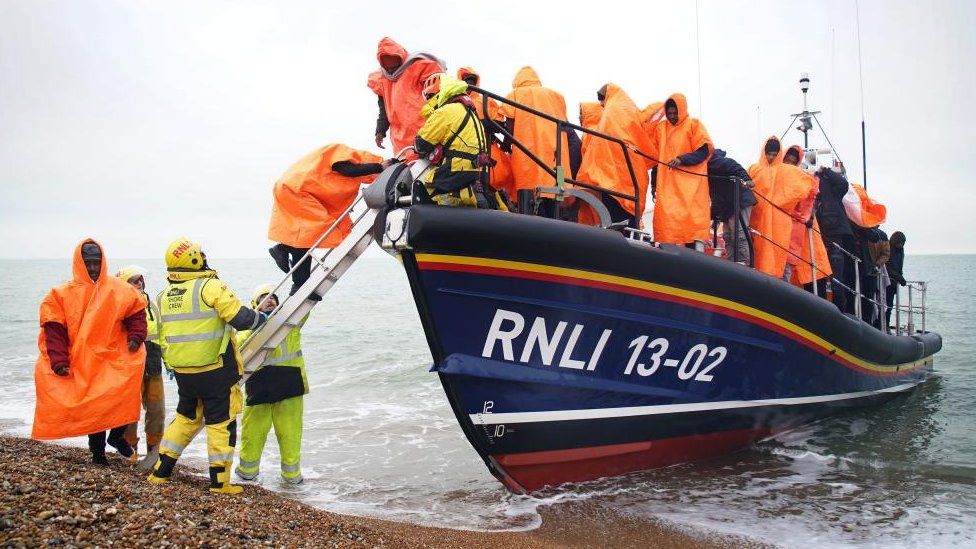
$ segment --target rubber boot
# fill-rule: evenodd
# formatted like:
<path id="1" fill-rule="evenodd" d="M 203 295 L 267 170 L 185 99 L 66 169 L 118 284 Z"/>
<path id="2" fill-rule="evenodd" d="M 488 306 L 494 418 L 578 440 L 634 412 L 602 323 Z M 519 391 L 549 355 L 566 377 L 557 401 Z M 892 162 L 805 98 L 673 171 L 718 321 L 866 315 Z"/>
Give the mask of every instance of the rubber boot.
<path id="1" fill-rule="evenodd" d="M 241 493 L 243 491 L 243 487 L 231 484 L 230 479 L 230 472 L 226 466 L 216 466 L 209 469 L 211 481 L 210 492 L 215 493 L 234 495 Z"/>
<path id="2" fill-rule="evenodd" d="M 137 454 L 125 439 L 122 432 L 117 432 L 113 429 L 107 439 L 107 443 L 118 451 L 120 455 L 132 461 L 132 458 Z"/>
<path id="3" fill-rule="evenodd" d="M 97 454 L 93 452 L 92 457 L 92 463 L 98 465 L 104 466 L 108 466 L 109 464 L 106 457 L 104 453 Z"/>
<path id="4" fill-rule="evenodd" d="M 169 481 L 174 467 L 176 463 L 176 459 L 170 456 L 164 454 L 160 454 L 159 459 L 154 468 L 146 480 L 153 484 L 163 484 Z"/>

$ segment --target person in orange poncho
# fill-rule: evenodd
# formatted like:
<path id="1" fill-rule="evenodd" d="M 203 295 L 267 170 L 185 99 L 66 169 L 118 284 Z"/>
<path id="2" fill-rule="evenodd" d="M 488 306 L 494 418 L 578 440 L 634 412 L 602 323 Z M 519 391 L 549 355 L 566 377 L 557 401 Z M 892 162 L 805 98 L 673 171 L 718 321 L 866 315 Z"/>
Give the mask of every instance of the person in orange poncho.
<path id="1" fill-rule="evenodd" d="M 506 118 L 506 129 L 518 141 L 549 167 L 555 167 L 556 127 L 554 123 L 512 106 L 503 104 L 500 109 L 500 114 Z M 563 120 L 567 118 L 565 99 L 560 93 L 542 86 L 538 75 L 532 67 L 526 66 L 518 71 L 512 83 L 513 89 L 506 97 L 510 100 Z M 517 147 L 511 149 L 511 160 L 515 191 L 524 190 L 534 191 L 536 186 L 551 186 L 556 182 L 552 176 Z M 561 145 L 562 152 L 560 165 L 569 168 L 570 151 L 568 138 L 564 133 Z"/>
<path id="2" fill-rule="evenodd" d="M 279 243 L 268 250 L 280 269 L 287 273 L 296 264 L 324 233 L 355 200 L 362 184 L 370 183 L 390 162 L 367 151 L 354 149 L 342 144 L 329 144 L 308 154 L 291 166 L 275 184 L 273 191 L 274 200 L 267 238 Z M 337 246 L 351 230 L 351 220 L 345 215 L 338 225 L 317 247 L 330 248 Z M 309 278 L 311 263 L 306 259 L 292 273 L 292 295 Z"/>
<path id="3" fill-rule="evenodd" d="M 751 213 L 750 226 L 757 234 L 753 238 L 754 267 L 761 272 L 789 281 L 789 274 L 787 270 L 787 259 L 793 228 L 793 218 L 791 214 L 801 200 L 809 194 L 809 186 L 805 181 L 803 172 L 796 167 L 783 165 L 781 143 L 777 137 L 772 136 L 764 142 L 758 163 L 750 166 L 748 172 L 755 185 L 753 189 L 757 202 Z"/>
<path id="4" fill-rule="evenodd" d="M 489 181 L 493 189 L 504 192 L 505 198 L 512 202 L 515 198 L 514 179 L 512 174 L 511 159 L 509 155 L 503 151 L 495 136 L 497 129 L 496 125 L 503 117 L 499 114 L 500 106 L 497 100 L 487 99 L 488 111 L 485 115 L 483 98 L 475 92 L 471 91 L 469 95 L 473 100 L 476 112 L 483 125 L 489 144 L 489 152 L 494 164 L 489 171 L 490 177 Z M 457 72 L 457 79 L 463 81 L 471 86 L 481 86 L 480 74 L 470 67 L 461 67 Z"/>
<path id="5" fill-rule="evenodd" d="M 649 153 L 662 162 L 656 168 L 656 200 L 653 223 L 655 241 L 684 245 L 692 247 L 695 241 L 705 241 L 709 240 L 710 216 L 710 203 L 705 164 L 714 147 L 702 122 L 688 115 L 687 100 L 683 94 L 674 93 L 664 102 L 665 119 L 658 124 L 651 135 L 653 145 Z"/>
<path id="6" fill-rule="evenodd" d="M 811 252 L 807 223 L 812 221 L 813 258 L 816 269 L 817 295 L 826 298 L 826 284 L 832 274 L 829 259 L 819 227 L 813 211 L 819 192 L 819 179 L 803 170 L 803 180 L 809 187 L 807 193 L 794 210 L 794 218 L 788 262 L 792 265 L 792 277 L 795 283 L 804 287 L 808 291 L 813 291 L 813 270 L 810 264 Z M 787 149 L 783 159 L 784 164 L 798 167 L 804 151 L 797 144 Z"/>
<path id="7" fill-rule="evenodd" d="M 382 143 L 389 131 L 394 154 L 413 144 L 417 132 L 424 122 L 419 113 L 425 102 L 422 94 L 423 83 L 430 75 L 446 71 L 445 63 L 431 54 L 422 52 L 409 55 L 406 49 L 389 37 L 385 37 L 378 43 L 377 58 L 381 68 L 369 75 L 367 85 L 378 97 L 379 112 L 375 132 L 375 142 L 378 147 L 384 148 Z"/>
<path id="8" fill-rule="evenodd" d="M 108 273 L 107 264 L 101 245 L 92 239 L 85 239 L 75 248 L 71 280 L 51 290 L 40 305 L 39 354 L 35 366 L 36 407 L 31 437 L 43 440 L 87 435 L 93 463 L 107 465 L 105 446 L 107 442 L 126 458 L 135 458 L 134 450 L 124 439 L 125 426 L 139 420 L 141 408 L 141 389 L 145 357 L 144 341 L 147 334 L 145 299 L 135 288 Z"/>
<path id="9" fill-rule="evenodd" d="M 600 198 L 610 211 L 612 222 L 625 221 L 633 227 L 635 219 L 643 210 L 649 180 L 647 160 L 635 154 L 626 155 L 618 143 L 596 137 L 589 140 L 577 180 L 627 195 L 639 194 L 639 200 L 636 207 L 633 201 L 617 198 L 605 193 Z M 603 112 L 595 131 L 623 140 L 629 145 L 643 151 L 650 151 L 653 146 L 642 125 L 642 114 L 628 95 L 617 85 L 608 82 L 597 95 L 603 97 Z M 591 221 L 585 214 L 590 212 L 590 208 L 580 208 L 580 223 Z M 629 156 L 633 176 L 627 162 Z M 635 177 L 637 185 L 636 192 L 634 185 Z"/>

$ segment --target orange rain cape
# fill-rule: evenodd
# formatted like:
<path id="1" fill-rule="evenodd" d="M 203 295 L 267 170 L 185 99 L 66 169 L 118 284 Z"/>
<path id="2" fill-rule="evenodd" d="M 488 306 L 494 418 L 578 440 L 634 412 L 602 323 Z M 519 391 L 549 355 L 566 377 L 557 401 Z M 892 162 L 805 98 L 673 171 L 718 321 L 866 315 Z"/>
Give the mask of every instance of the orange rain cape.
<path id="1" fill-rule="evenodd" d="M 45 297 L 40 306 L 41 332 L 38 339 L 39 356 L 35 364 L 36 407 L 31 437 L 35 439 L 57 439 L 91 434 L 138 422 L 141 410 L 141 390 L 145 361 L 145 347 L 130 353 L 127 347 L 127 335 L 122 322 L 125 318 L 144 311 L 147 304 L 144 298 L 133 286 L 109 273 L 103 246 L 101 273 L 96 283 L 89 275 L 81 256 L 81 245 L 95 240 L 87 239 L 78 244 L 73 255 L 72 280 L 52 289 Z M 43 327 L 48 322 L 60 323 L 67 329 L 70 358 L 70 374 L 58 377 L 51 369 Z"/>
<path id="2" fill-rule="evenodd" d="M 610 190 L 629 195 L 635 194 L 634 178 L 636 178 L 639 196 L 636 216 L 642 214 L 649 181 L 648 162 L 642 157 L 630 152 L 626 158 L 620 144 L 604 139 L 595 137 L 589 142 L 576 179 Z M 641 121 L 641 113 L 629 96 L 617 85 L 611 83 L 606 86 L 605 102 L 603 112 L 596 130 L 604 134 L 619 138 L 629 145 L 645 152 L 652 150 L 651 140 L 644 130 Z M 634 201 L 616 198 L 621 207 L 632 214 L 636 214 Z M 627 157 L 629 157 L 634 177 L 628 168 Z"/>
<path id="3" fill-rule="evenodd" d="M 784 153 L 782 146 L 772 162 L 768 162 L 765 157 L 765 145 L 770 141 L 780 142 L 775 135 L 762 142 L 758 164 L 751 165 L 748 172 L 755 184 L 754 191 L 758 203 L 752 209 L 750 226 L 761 234 L 753 234 L 754 265 L 757 270 L 778 278 L 784 273 L 793 230 L 793 218 L 792 213 L 800 201 L 809 194 L 809 184 L 804 180 L 805 174 L 799 168 L 783 164 L 782 160 Z"/>
<path id="4" fill-rule="evenodd" d="M 490 170 L 490 185 L 497 190 L 505 190 L 511 200 L 515 200 L 514 180 L 512 175 L 511 160 L 508 154 L 503 151 L 498 143 L 493 141 L 490 148 L 490 158 L 496 162 Z M 488 98 L 488 116 L 485 117 L 483 99 L 480 94 L 472 91 L 469 95 L 475 103 L 475 107 L 478 117 L 483 120 L 488 119 L 497 121 L 501 119 L 499 102 Z M 480 74 L 470 67 L 460 67 L 457 72 L 457 80 L 463 80 L 468 76 L 473 76 L 477 79 L 475 85 L 480 86 Z"/>
<path id="5" fill-rule="evenodd" d="M 408 146 L 412 146 L 417 133 L 424 121 L 420 114 L 421 109 L 426 101 L 423 97 L 423 83 L 429 76 L 446 70 L 438 60 L 429 54 L 417 54 L 409 56 L 407 50 L 389 37 L 385 37 L 378 43 L 377 60 L 386 55 L 398 57 L 402 66 L 390 74 L 381 68 L 369 75 L 367 85 L 372 91 L 383 99 L 386 114 L 390 124 L 390 139 L 395 153 Z"/>
<path id="6" fill-rule="evenodd" d="M 371 182 L 376 178 L 375 174 L 356 177 L 347 177 L 333 171 L 333 165 L 338 162 L 347 161 L 358 164 L 369 163 L 381 163 L 383 159 L 367 151 L 357 150 L 341 144 L 329 144 L 308 154 L 291 166 L 274 185 L 273 194 L 274 200 L 268 234 L 270 240 L 298 248 L 311 248 L 318 239 L 355 200 L 362 184 Z M 351 229 L 351 221 L 347 215 L 318 247 L 331 248 L 339 244 Z"/>
<path id="7" fill-rule="evenodd" d="M 860 227 L 869 228 L 875 227 L 883 223 L 886 218 L 886 207 L 881 203 L 875 201 L 869 197 L 866 191 L 861 185 L 852 183 L 851 182 L 849 192 L 843 197 L 843 203 L 849 219 Z"/>
<path id="8" fill-rule="evenodd" d="M 580 102 L 580 114 L 579 118 L 581 126 L 587 129 L 596 130 L 602 116 L 604 109 L 603 105 L 599 102 Z M 594 136 L 584 132 L 581 139 L 582 142 L 581 151 L 585 155 L 589 142 Z"/>
<path id="9" fill-rule="evenodd" d="M 668 98 L 676 103 L 679 123 L 673 125 L 665 119 L 657 125 L 652 136 L 654 147 L 648 152 L 662 162 L 657 168 L 656 185 L 656 200 L 653 223 L 655 241 L 678 244 L 685 244 L 697 240 L 708 241 L 710 230 L 710 202 L 707 177 L 692 174 L 669 168 L 666 163 L 682 154 L 691 153 L 707 143 L 710 155 L 714 148 L 704 125 L 697 119 L 689 117 L 686 100 L 683 94 L 675 93 Z M 681 169 L 705 175 L 707 160 L 695 166 L 680 166 Z"/>
<path id="10" fill-rule="evenodd" d="M 643 125 L 646 133 L 650 136 L 655 135 L 656 129 L 663 119 L 665 121 L 664 102 L 655 102 L 646 106 L 641 112 Z"/>
<path id="11" fill-rule="evenodd" d="M 511 106 L 502 104 L 500 114 L 508 119 L 514 120 L 514 137 L 551 169 L 555 164 L 556 124 Z M 512 83 L 514 89 L 507 95 L 508 99 L 563 120 L 567 119 L 565 100 L 561 94 L 542 86 L 539 77 L 533 68 L 526 66 L 519 70 Z M 552 186 L 556 180 L 520 150 L 513 145 L 511 159 L 515 190 L 527 189 L 532 191 L 537 186 Z M 561 164 L 569 174 L 569 155 L 568 140 L 564 133 L 561 145 Z"/>
<path id="12" fill-rule="evenodd" d="M 793 265 L 793 276 L 798 285 L 809 284 L 813 279 L 810 261 L 811 254 L 810 241 L 806 221 L 813 218 L 813 255 L 818 279 L 830 276 L 832 272 L 822 236 L 819 231 L 819 225 L 813 213 L 814 206 L 819 192 L 819 178 L 801 170 L 803 180 L 808 186 L 805 197 L 799 202 L 794 210 L 794 217 L 790 248 L 791 254 L 788 254 L 787 262 Z M 797 144 L 786 150 L 796 149 L 799 158 L 803 159 L 803 151 Z"/>

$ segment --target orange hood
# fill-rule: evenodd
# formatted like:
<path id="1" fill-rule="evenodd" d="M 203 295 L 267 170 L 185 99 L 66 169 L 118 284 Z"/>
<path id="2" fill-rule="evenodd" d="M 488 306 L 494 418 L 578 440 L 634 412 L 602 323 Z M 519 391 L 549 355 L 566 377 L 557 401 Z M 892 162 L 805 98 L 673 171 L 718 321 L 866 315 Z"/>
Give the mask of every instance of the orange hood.
<path id="1" fill-rule="evenodd" d="M 802 148 L 798 145 L 792 145 L 786 149 L 783 153 L 783 157 L 785 158 L 786 153 L 790 151 L 795 151 L 798 159 L 797 165 L 802 161 L 804 157 L 804 153 Z"/>
<path id="2" fill-rule="evenodd" d="M 401 64 L 407 59 L 408 53 L 406 49 L 394 40 L 388 37 L 383 37 L 378 44 L 376 57 L 378 62 L 382 56 L 391 56 L 398 57 Z"/>
<path id="3" fill-rule="evenodd" d="M 469 67 L 462 67 L 458 69 L 456 75 L 457 79 L 463 81 L 465 77 L 470 76 L 475 76 L 476 80 L 475 86 L 480 86 L 480 74 L 473 69 Z"/>
<path id="4" fill-rule="evenodd" d="M 758 164 L 761 166 L 774 165 L 781 163 L 783 158 L 784 153 L 781 142 L 777 136 L 773 135 L 762 142 Z M 771 141 L 775 141 L 779 146 L 779 150 L 772 162 L 767 162 L 765 152 L 766 144 Z"/>
<path id="5" fill-rule="evenodd" d="M 528 65 L 520 69 L 513 80 L 512 85 L 513 88 L 536 86 L 541 86 L 541 82 L 538 75 L 534 69 Z"/>
<path id="6" fill-rule="evenodd" d="M 582 102 L 580 105 L 580 125 L 588 129 L 595 129 L 599 122 L 603 112 L 603 106 L 598 102 Z"/>
<path id="7" fill-rule="evenodd" d="M 677 108 L 678 114 L 678 123 L 674 126 L 681 125 L 688 117 L 687 98 L 681 93 L 673 93 L 664 104 L 667 105 L 667 102 L 673 102 Z"/>
<path id="8" fill-rule="evenodd" d="M 80 242 L 76 247 L 73 255 L 72 270 L 72 281 L 76 284 L 81 284 L 94 285 L 103 281 L 108 277 L 106 257 L 104 247 L 93 239 L 89 238 Z M 97 282 L 92 280 L 89 275 L 81 254 L 81 249 L 83 245 L 90 242 L 95 244 L 101 249 L 101 268 L 99 277 Z"/>

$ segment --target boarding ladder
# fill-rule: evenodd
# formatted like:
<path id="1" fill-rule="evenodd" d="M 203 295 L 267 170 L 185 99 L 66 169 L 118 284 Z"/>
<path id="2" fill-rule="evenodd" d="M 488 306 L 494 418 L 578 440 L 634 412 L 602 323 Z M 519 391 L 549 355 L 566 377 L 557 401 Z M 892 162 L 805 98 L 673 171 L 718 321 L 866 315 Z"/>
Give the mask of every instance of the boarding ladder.
<path id="1" fill-rule="evenodd" d="M 373 240 L 372 228 L 382 209 L 368 206 L 364 188 L 357 198 L 316 241 L 309 250 L 289 271 L 270 293 L 281 297 L 278 305 L 264 324 L 258 327 L 241 345 L 240 351 L 243 361 L 244 381 L 261 367 L 269 353 L 280 345 L 292 329 L 298 326 L 320 300 L 309 299 L 314 293 L 323 298 L 349 268 L 365 251 Z M 336 246 L 319 255 L 315 253 L 321 243 L 336 230 L 347 215 L 353 223 L 349 234 Z M 310 275 L 307 281 L 291 295 L 278 290 L 291 284 L 292 273 L 305 261 L 311 261 Z M 415 180 L 427 169 L 428 161 L 422 160 L 414 163 L 411 168 L 411 174 Z M 379 177 L 375 184 L 381 184 Z"/>

